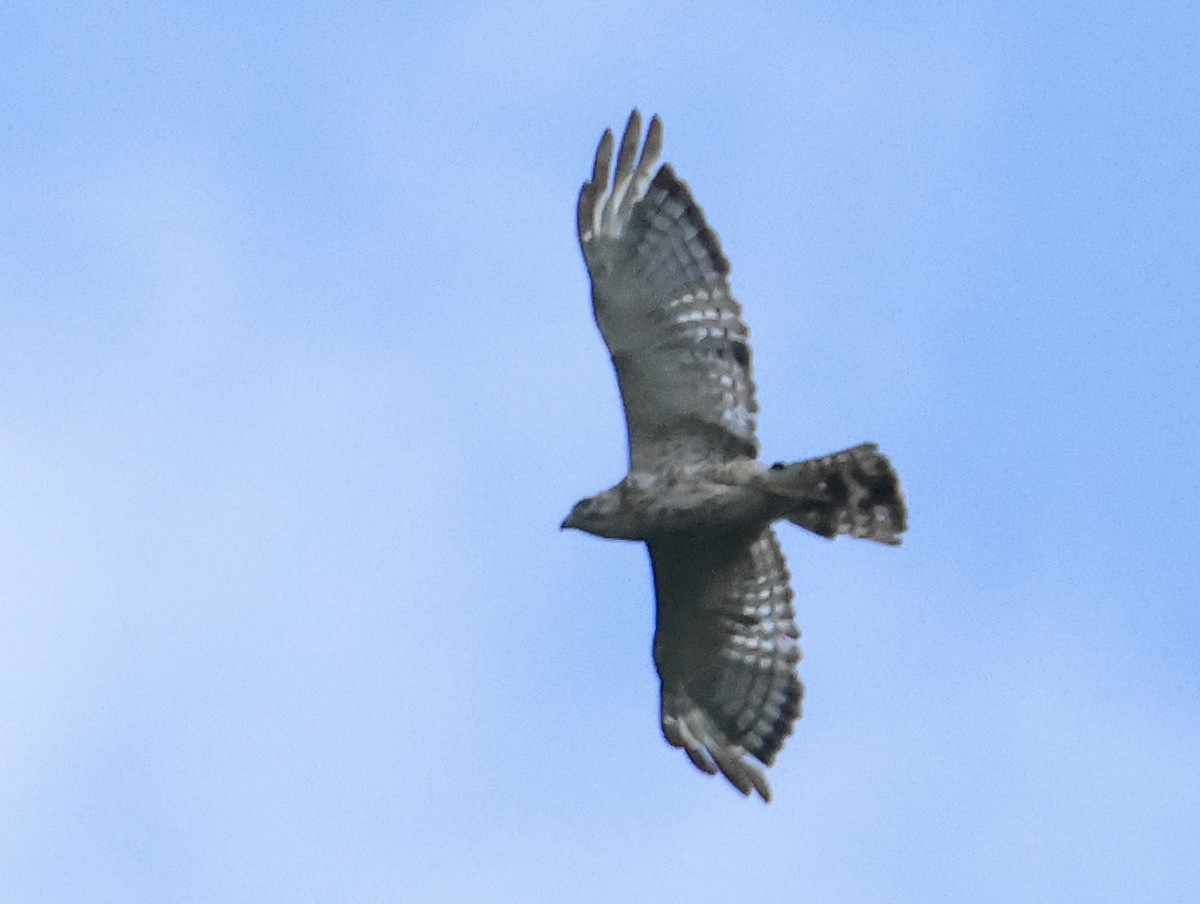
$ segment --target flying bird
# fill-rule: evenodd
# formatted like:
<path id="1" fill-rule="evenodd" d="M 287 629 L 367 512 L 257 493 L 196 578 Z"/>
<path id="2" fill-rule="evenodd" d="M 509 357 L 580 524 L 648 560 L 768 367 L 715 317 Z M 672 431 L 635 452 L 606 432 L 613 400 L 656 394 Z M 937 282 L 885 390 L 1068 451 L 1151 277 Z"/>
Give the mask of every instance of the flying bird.
<path id="1" fill-rule="evenodd" d="M 784 519 L 828 539 L 843 534 L 897 545 L 906 527 L 906 508 L 893 467 L 873 443 L 817 458 L 768 466 L 760 461 L 748 330 L 727 279 L 731 267 L 697 203 L 669 164 L 659 165 L 664 129 L 655 115 L 642 141 L 642 118 L 635 108 L 629 119 L 612 169 L 614 133 L 605 131 L 578 201 L 578 236 L 591 281 L 594 316 L 615 368 L 628 426 L 629 474 L 612 488 L 578 502 L 561 525 L 602 537 L 646 542 L 652 563 L 657 605 L 653 657 L 661 682 L 661 725 L 664 736 L 706 774 L 722 773 L 744 796 L 756 792 L 768 802 L 772 791 L 759 764 L 771 766 L 801 713 L 804 691 L 796 669 L 801 656 L 789 573 L 771 524 Z"/>

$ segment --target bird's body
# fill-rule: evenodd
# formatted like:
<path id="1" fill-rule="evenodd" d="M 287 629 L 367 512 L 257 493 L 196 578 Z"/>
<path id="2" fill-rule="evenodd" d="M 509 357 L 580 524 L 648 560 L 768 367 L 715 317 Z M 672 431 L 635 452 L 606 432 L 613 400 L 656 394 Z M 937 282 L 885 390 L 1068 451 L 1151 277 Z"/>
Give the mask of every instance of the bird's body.
<path id="1" fill-rule="evenodd" d="M 789 575 L 771 525 L 783 518 L 829 538 L 843 533 L 895 545 L 906 527 L 906 511 L 892 467 L 874 445 L 866 444 L 822 458 L 768 467 L 759 461 L 748 330 L 726 279 L 730 266 L 688 189 L 667 164 L 656 168 L 663 138 L 660 121 L 653 117 L 639 156 L 641 117 L 635 109 L 627 125 L 610 183 L 614 136 L 606 131 L 599 147 L 592 178 L 581 190 L 578 211 L 579 238 L 592 282 L 594 314 L 617 371 L 629 433 L 629 476 L 610 489 L 579 502 L 563 524 L 605 538 L 646 541 L 654 570 L 657 607 L 654 659 L 662 682 L 662 726 L 665 737 L 706 773 L 722 772 L 740 791 L 771 798 L 765 777 L 746 755 L 770 766 L 799 715 L 804 690 L 796 674 L 799 652 Z"/>
<path id="2" fill-rule="evenodd" d="M 615 486 L 590 499 L 597 500 L 584 529 L 604 538 L 648 541 L 663 535 L 701 531 L 716 523 L 731 528 L 749 528 L 766 524 L 767 497 L 763 479 L 766 469 L 756 460 L 743 458 L 714 464 L 689 462 L 657 472 L 641 471 L 632 473 Z"/>

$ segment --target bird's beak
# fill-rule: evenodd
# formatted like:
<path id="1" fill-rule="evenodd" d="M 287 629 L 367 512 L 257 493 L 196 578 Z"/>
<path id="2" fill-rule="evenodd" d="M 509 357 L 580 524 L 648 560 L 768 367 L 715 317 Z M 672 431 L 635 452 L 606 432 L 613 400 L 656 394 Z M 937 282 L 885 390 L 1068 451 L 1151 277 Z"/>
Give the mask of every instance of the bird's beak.
<path id="1" fill-rule="evenodd" d="M 560 526 L 560 531 L 568 529 L 577 528 L 573 518 L 573 515 L 569 514 L 563 521 Z"/>

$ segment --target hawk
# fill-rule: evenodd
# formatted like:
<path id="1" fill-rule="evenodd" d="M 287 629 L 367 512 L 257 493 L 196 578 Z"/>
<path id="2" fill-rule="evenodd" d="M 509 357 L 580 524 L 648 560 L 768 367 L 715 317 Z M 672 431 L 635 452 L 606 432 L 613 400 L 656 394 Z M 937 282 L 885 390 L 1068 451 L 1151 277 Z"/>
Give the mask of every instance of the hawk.
<path id="1" fill-rule="evenodd" d="M 628 121 L 612 173 L 614 133 L 605 131 L 578 201 L 578 236 L 591 280 L 594 315 L 615 368 L 628 426 L 629 474 L 616 486 L 578 502 L 561 525 L 602 537 L 646 542 L 652 565 L 657 604 L 653 657 L 661 682 L 661 725 L 664 736 L 706 774 L 722 773 L 744 796 L 756 792 L 767 802 L 772 794 L 759 763 L 770 767 L 801 713 L 804 690 L 796 672 L 800 655 L 789 574 L 771 524 L 782 518 L 828 539 L 843 534 L 896 545 L 906 528 L 906 510 L 895 471 L 873 443 L 818 458 L 768 466 L 760 462 L 748 330 L 727 280 L 730 266 L 688 187 L 668 164 L 658 165 L 664 132 L 658 116 L 652 118 L 642 144 L 642 118 L 635 108 Z"/>

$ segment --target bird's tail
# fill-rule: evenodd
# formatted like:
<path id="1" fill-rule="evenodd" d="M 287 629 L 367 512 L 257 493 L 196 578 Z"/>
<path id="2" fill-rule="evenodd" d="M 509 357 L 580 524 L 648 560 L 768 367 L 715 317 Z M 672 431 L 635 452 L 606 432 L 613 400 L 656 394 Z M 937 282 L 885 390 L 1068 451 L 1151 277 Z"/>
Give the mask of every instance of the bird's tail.
<path id="1" fill-rule="evenodd" d="M 907 525 L 907 511 L 898 478 L 886 456 L 881 453 L 875 444 L 864 444 L 827 456 L 789 464 L 775 464 L 765 474 L 770 493 L 778 500 L 780 516 L 821 536 L 831 538 L 843 534 L 893 545 L 899 544 Z"/>

